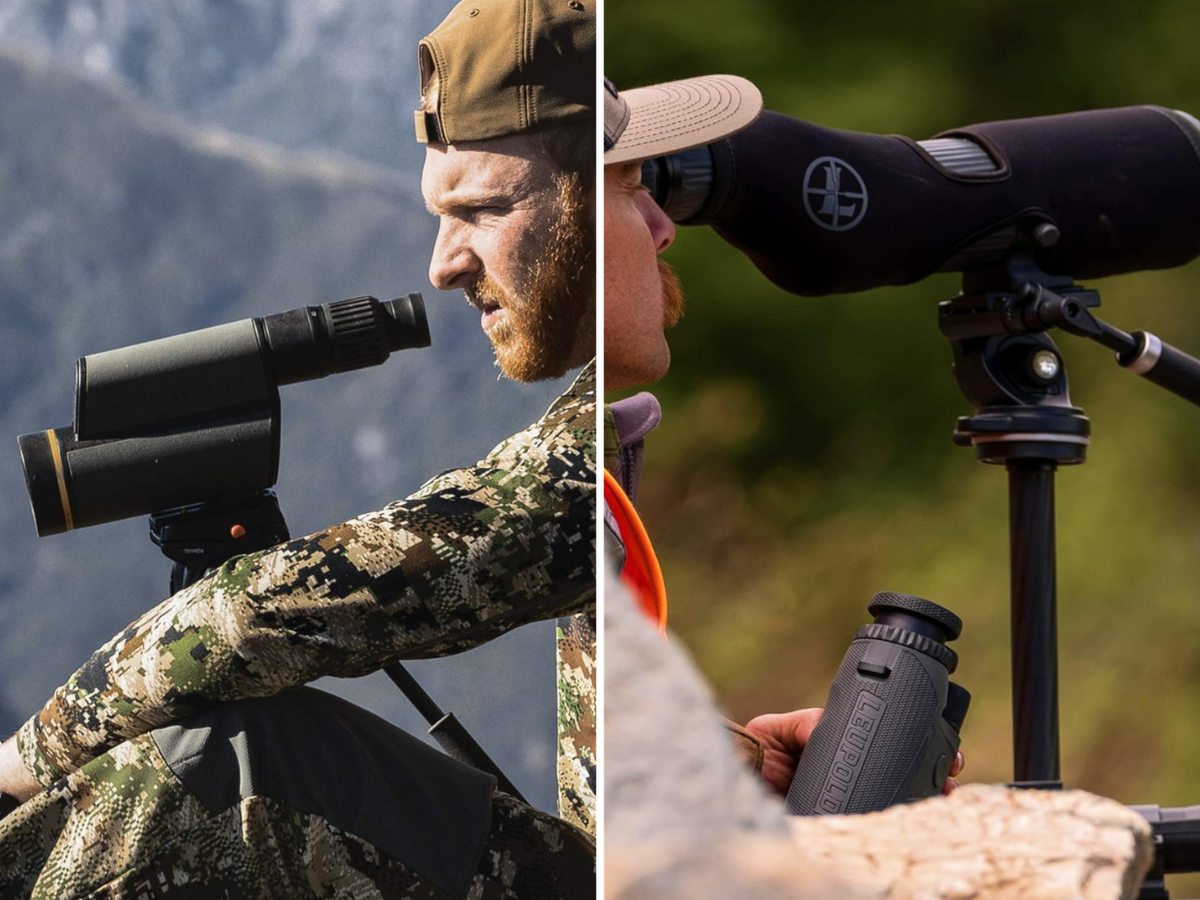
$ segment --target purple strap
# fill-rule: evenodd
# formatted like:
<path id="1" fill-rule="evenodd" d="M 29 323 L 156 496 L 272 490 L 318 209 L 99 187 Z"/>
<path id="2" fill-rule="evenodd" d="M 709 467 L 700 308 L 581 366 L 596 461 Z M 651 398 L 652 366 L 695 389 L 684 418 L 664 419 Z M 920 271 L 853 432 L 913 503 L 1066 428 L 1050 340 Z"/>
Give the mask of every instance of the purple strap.
<path id="1" fill-rule="evenodd" d="M 661 417 L 661 408 L 656 398 L 651 393 L 644 392 L 610 404 L 615 423 L 621 453 L 616 471 L 612 473 L 632 502 L 636 503 L 644 455 L 644 438 L 659 424 Z"/>

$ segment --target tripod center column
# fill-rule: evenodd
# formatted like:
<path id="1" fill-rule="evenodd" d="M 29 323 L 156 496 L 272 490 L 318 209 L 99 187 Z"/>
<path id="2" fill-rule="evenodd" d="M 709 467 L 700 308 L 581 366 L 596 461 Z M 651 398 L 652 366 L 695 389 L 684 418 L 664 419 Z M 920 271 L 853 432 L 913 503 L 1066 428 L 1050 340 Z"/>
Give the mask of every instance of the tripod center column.
<path id="1" fill-rule="evenodd" d="M 1008 461 L 1011 569 L 1012 673 L 1015 782 L 1024 786 L 1061 787 L 1058 700 L 1054 478 L 1058 464 L 1049 460 L 1013 459 Z"/>

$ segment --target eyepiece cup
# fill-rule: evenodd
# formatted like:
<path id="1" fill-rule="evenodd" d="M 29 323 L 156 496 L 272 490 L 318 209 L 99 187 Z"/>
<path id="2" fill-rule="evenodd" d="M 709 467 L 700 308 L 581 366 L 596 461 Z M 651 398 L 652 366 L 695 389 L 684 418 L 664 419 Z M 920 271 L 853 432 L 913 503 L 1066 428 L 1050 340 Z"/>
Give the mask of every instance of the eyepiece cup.
<path id="1" fill-rule="evenodd" d="M 891 592 L 877 592 L 868 606 L 868 612 L 876 617 L 891 611 L 915 614 L 941 627 L 950 633 L 946 640 L 955 640 L 961 635 L 963 624 L 961 619 L 951 611 L 937 604 L 919 597 Z"/>
<path id="2" fill-rule="evenodd" d="M 384 303 L 385 310 L 396 324 L 390 336 L 390 347 L 391 351 L 428 347 L 431 343 L 431 339 L 425 305 L 421 293 L 412 293 Z"/>

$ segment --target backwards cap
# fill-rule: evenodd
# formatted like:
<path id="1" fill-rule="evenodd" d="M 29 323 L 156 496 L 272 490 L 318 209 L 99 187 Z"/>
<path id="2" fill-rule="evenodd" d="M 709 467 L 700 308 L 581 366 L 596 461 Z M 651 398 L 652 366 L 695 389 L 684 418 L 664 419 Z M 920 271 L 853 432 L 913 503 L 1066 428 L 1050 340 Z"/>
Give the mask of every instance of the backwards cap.
<path id="1" fill-rule="evenodd" d="M 419 143 L 453 143 L 481 140 L 540 129 L 567 122 L 595 120 L 595 66 L 596 0 L 461 0 L 438 27 L 418 44 L 422 106 L 431 108 L 415 111 L 416 136 Z"/>

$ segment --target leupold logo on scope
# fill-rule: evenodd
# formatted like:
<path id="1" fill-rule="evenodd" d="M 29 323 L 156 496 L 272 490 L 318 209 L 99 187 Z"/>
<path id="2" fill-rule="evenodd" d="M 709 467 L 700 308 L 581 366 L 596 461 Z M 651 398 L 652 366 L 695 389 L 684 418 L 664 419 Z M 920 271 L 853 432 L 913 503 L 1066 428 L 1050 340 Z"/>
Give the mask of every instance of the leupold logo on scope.
<path id="1" fill-rule="evenodd" d="M 807 169 L 804 180 L 804 204 L 809 217 L 822 228 L 833 231 L 845 231 L 855 227 L 862 219 L 867 209 L 867 190 L 861 178 L 853 168 L 842 160 L 835 157 L 825 156 L 814 160 Z"/>

